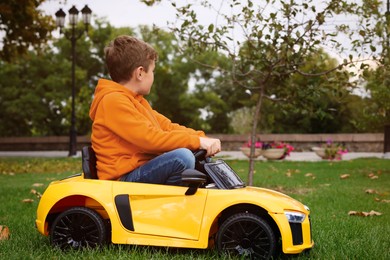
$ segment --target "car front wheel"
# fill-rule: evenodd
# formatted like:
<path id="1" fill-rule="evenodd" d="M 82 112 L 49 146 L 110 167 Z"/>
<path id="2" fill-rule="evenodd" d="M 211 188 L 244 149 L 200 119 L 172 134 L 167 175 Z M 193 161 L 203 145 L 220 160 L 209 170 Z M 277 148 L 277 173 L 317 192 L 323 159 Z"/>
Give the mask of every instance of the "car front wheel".
<path id="1" fill-rule="evenodd" d="M 227 218 L 220 227 L 217 234 L 216 243 L 217 248 L 220 253 L 226 253 L 230 255 L 237 255 L 254 259 L 269 259 L 275 254 L 276 248 L 276 238 L 274 232 L 266 221 L 259 216 L 249 213 L 238 213 Z"/>
<path id="2" fill-rule="evenodd" d="M 55 218 L 50 231 L 50 238 L 51 244 L 62 249 L 67 249 L 71 248 L 75 249 L 88 248 L 86 247 L 93 248 L 102 245 L 106 243 L 107 233 L 104 223 L 100 215 L 91 209 L 82 207 L 74 207 L 63 212 Z"/>

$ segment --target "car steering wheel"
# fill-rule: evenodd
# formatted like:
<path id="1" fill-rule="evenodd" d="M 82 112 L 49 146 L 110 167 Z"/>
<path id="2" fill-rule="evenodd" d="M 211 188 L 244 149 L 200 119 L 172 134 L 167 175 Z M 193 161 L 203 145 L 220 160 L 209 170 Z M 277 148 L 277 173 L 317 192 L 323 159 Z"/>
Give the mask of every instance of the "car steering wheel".
<path id="1" fill-rule="evenodd" d="M 199 149 L 193 152 L 193 153 L 197 162 L 201 162 L 206 160 L 206 158 L 207 150 L 203 149 Z"/>

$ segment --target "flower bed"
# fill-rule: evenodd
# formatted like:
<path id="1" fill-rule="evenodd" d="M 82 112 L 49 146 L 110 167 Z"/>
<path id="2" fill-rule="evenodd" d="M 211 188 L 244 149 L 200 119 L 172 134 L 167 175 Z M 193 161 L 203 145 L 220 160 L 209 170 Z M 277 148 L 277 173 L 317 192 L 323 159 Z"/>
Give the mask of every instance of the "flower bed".
<path id="1" fill-rule="evenodd" d="M 330 138 L 327 142 L 320 147 L 313 147 L 312 149 L 317 155 L 323 159 L 332 160 L 340 160 L 342 159 L 342 155 L 348 153 L 348 151 L 343 144 L 338 143 L 334 143 Z"/>
<path id="2" fill-rule="evenodd" d="M 294 147 L 287 143 L 282 142 L 278 142 L 264 143 L 257 141 L 255 144 L 255 153 L 254 158 L 256 158 L 260 156 L 261 155 L 267 159 L 271 160 L 275 160 L 284 159 L 285 157 L 290 155 L 290 152 L 294 150 Z M 251 142 L 247 142 L 241 147 L 241 150 L 249 159 L 250 155 Z"/>

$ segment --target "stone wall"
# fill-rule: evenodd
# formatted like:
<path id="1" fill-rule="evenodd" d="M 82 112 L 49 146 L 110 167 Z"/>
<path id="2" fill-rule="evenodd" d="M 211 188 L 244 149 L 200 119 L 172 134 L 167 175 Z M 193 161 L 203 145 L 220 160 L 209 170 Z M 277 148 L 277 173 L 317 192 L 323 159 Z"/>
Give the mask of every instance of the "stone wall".
<path id="1" fill-rule="evenodd" d="M 384 146 L 384 133 L 365 133 L 363 134 L 266 134 L 258 135 L 256 139 L 262 142 L 285 142 L 290 144 L 295 147 L 295 151 L 310 151 L 312 147 L 319 146 L 326 143 L 329 139 L 336 143 L 343 143 L 350 152 L 383 152 Z M 251 138 L 247 135 L 210 135 L 214 137 L 220 138 L 222 142 L 223 150 L 239 150 L 242 145 Z"/>
<path id="2" fill-rule="evenodd" d="M 261 134 L 257 136 L 257 140 L 264 142 L 274 142 L 281 141 L 286 142 L 294 146 L 296 151 L 310 151 L 311 147 L 318 146 L 327 142 L 327 140 L 331 140 L 334 142 L 346 144 L 345 145 L 350 152 L 384 152 L 384 133 L 365 133 L 363 134 Z M 57 150 L 69 150 L 69 136 L 51 136 L 49 137 L 18 137 L 0 138 L 0 151 L 34 151 Z M 239 150 L 242 145 L 249 140 L 249 135 L 234 135 L 217 134 L 209 136 L 212 137 L 220 138 L 222 142 L 222 147 L 224 151 L 235 150 Z M 78 151 L 82 147 L 90 144 L 90 136 L 79 136 L 77 140 Z"/>

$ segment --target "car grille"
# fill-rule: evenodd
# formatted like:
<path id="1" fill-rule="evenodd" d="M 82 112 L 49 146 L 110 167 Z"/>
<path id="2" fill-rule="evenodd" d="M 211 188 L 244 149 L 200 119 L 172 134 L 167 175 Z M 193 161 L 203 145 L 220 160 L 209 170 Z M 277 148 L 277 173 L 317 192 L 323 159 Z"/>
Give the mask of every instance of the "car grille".
<path id="1" fill-rule="evenodd" d="M 302 245 L 303 243 L 303 239 L 302 224 L 300 223 L 289 223 L 292 235 L 293 241 L 293 245 Z M 310 234 L 310 238 L 312 241 L 312 230 L 311 219 L 309 215 Z"/>
<path id="2" fill-rule="evenodd" d="M 291 230 L 293 241 L 293 245 L 299 245 L 303 244 L 303 240 L 302 227 L 301 223 L 289 223 Z"/>

